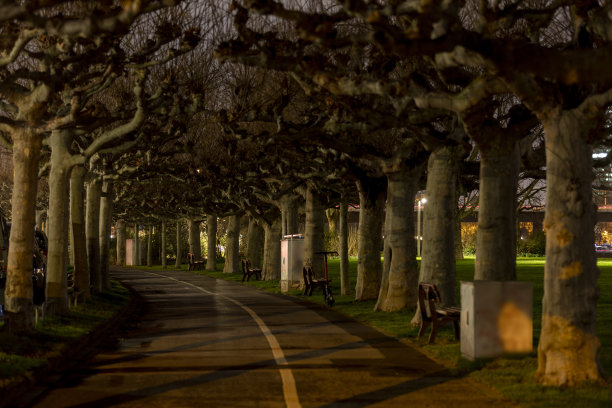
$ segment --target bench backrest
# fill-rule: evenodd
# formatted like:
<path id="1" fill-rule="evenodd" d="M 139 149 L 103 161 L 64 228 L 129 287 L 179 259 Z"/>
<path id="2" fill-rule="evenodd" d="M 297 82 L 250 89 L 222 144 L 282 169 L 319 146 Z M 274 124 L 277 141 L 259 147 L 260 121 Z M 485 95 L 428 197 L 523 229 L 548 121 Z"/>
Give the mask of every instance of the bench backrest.
<path id="1" fill-rule="evenodd" d="M 430 320 L 436 316 L 436 303 L 441 304 L 441 297 L 439 292 L 435 284 L 425 283 L 419 283 L 418 290 L 418 300 L 421 317 L 425 320 Z"/>
<path id="2" fill-rule="evenodd" d="M 250 262 L 248 259 L 243 259 L 241 260 L 242 268 L 243 273 L 247 273 L 251 268 L 252 270 Z"/>

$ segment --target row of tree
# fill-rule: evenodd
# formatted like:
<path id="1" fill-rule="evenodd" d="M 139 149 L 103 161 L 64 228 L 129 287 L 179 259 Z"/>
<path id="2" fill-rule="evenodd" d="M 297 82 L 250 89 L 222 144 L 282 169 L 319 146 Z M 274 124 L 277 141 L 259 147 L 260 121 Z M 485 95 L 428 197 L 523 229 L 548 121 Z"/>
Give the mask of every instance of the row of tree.
<path id="1" fill-rule="evenodd" d="M 325 210 L 339 206 L 343 278 L 347 270 L 345 221 L 347 204 L 359 204 L 359 258 L 355 300 L 377 299 L 376 310 L 389 311 L 415 306 L 418 280 L 435 281 L 447 303 L 455 303 L 454 237 L 458 198 L 479 187 L 479 211 L 475 279 L 515 280 L 517 186 L 519 172 L 534 178 L 546 177 L 547 262 L 538 377 L 543 384 L 568 385 L 602 379 L 595 326 L 598 275 L 593 248 L 592 146 L 605 137 L 607 107 L 612 100 L 607 66 L 610 4 L 597 2 L 343 1 L 280 2 L 264 0 L 223 3 L 193 0 L 170 8 L 168 1 L 125 2 L 117 10 L 91 1 L 91 7 L 64 1 L 27 2 L 2 16 L 0 137 L 13 151 L 15 170 L 6 311 L 10 326 L 16 331 L 31 328 L 31 245 L 37 173 L 49 174 L 49 261 L 47 297 L 66 308 L 65 271 L 69 196 L 75 268 L 82 289 L 104 289 L 111 205 L 116 219 L 147 224 L 189 219 L 230 217 L 230 230 L 239 235 L 239 216 L 249 216 L 248 243 L 263 242 L 264 278 L 275 279 L 280 269 L 279 243 L 281 235 L 296 232 L 300 205 L 305 216 L 305 262 L 321 272 Z M 424 186 L 427 193 L 421 269 L 417 267 L 414 237 L 414 200 Z M 380 247 L 384 248 L 384 265 L 380 261 Z"/>

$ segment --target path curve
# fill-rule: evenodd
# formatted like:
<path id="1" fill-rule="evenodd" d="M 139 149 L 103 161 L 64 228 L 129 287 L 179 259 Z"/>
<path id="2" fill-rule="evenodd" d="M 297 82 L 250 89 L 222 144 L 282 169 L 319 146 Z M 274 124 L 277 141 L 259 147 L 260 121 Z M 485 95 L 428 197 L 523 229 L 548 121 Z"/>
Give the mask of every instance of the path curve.
<path id="1" fill-rule="evenodd" d="M 63 376 L 31 406 L 40 407 L 230 407 L 394 407 L 411 405 L 448 407 L 507 407 L 512 405 L 495 391 L 468 378 L 456 378 L 441 366 L 406 344 L 332 310 L 287 296 L 273 294 L 239 284 L 181 271 L 170 270 L 150 272 L 128 269 L 113 269 L 111 274 L 136 290 L 145 300 L 145 309 L 137 325 L 124 334 L 117 349 L 102 352 L 89 362 Z"/>

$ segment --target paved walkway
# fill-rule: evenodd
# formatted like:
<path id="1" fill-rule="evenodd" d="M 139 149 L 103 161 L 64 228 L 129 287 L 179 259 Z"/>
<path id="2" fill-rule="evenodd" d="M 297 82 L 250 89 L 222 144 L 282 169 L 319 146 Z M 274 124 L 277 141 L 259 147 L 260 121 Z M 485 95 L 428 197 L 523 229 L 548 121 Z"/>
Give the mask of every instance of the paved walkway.
<path id="1" fill-rule="evenodd" d="M 148 272 L 123 269 L 113 271 L 113 275 L 132 287 L 145 298 L 145 309 L 138 324 L 125 334 L 116 350 L 103 352 L 90 362 L 66 375 L 36 401 L 36 407 L 226 407 L 381 407 L 385 406 L 490 407 L 502 408 L 511 405 L 494 391 L 467 378 L 454 378 L 441 366 L 399 341 L 333 311 L 288 297 L 272 294 L 235 283 L 179 271 Z"/>

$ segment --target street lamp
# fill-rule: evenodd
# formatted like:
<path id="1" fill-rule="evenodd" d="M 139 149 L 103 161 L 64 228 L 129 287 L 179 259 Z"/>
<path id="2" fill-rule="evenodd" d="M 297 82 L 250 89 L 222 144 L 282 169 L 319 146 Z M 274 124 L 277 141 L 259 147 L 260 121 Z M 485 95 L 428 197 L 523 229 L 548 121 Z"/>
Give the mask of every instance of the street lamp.
<path id="1" fill-rule="evenodd" d="M 422 207 L 427 201 L 428 200 L 424 197 L 419 200 L 418 199 L 417 212 L 417 257 L 421 257 L 421 244 L 422 240 L 421 231 L 421 215 Z"/>

